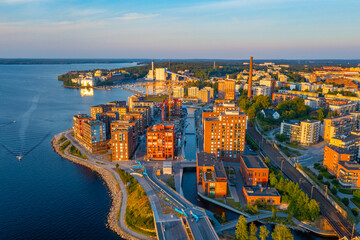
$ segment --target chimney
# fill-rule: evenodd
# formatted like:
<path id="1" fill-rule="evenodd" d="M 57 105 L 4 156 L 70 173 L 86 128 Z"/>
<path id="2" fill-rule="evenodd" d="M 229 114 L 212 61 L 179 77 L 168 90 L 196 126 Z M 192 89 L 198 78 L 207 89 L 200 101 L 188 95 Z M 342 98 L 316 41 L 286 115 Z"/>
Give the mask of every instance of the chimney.
<path id="1" fill-rule="evenodd" d="M 248 98 L 250 99 L 252 96 L 252 68 L 253 62 L 253 58 L 251 55 L 250 60 L 250 67 L 249 74 L 248 89 Z"/>

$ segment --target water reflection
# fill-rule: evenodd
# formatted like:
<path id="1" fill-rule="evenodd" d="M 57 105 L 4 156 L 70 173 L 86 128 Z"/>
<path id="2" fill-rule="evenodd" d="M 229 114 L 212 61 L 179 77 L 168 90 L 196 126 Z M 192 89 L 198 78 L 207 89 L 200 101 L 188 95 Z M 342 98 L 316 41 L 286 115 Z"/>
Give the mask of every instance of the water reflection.
<path id="1" fill-rule="evenodd" d="M 81 96 L 92 96 L 94 95 L 94 91 L 93 88 L 81 88 L 80 91 Z"/>

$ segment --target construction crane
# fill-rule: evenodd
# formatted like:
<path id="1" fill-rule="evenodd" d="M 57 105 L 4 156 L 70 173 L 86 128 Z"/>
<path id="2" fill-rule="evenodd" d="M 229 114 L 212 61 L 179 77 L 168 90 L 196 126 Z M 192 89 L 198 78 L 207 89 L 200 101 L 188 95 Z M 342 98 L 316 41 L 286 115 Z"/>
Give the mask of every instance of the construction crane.
<path id="1" fill-rule="evenodd" d="M 155 86 L 158 84 L 155 82 L 151 82 L 153 83 L 148 83 L 145 85 L 146 89 L 146 95 L 148 98 L 148 87 L 151 86 Z"/>

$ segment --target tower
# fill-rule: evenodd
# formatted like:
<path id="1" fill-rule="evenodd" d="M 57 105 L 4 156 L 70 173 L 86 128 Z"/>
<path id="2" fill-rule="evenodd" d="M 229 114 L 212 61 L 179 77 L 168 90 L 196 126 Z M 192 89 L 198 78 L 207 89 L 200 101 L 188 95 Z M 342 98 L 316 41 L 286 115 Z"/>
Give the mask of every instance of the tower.
<path id="1" fill-rule="evenodd" d="M 213 64 L 213 69 L 216 69 L 216 65 L 215 60 Z"/>
<path id="2" fill-rule="evenodd" d="M 251 55 L 250 60 L 250 67 L 249 74 L 248 89 L 248 98 L 250 99 L 252 96 L 252 74 L 253 62 L 253 58 Z"/>
<path id="3" fill-rule="evenodd" d="M 152 58 L 152 69 L 153 77 L 155 75 L 154 72 L 154 60 Z"/>

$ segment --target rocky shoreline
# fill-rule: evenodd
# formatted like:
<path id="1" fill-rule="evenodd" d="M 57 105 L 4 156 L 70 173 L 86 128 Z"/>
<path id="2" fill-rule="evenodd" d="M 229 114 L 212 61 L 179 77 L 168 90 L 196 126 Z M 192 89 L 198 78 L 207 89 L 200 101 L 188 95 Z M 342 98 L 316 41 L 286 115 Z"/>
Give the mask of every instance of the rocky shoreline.
<path id="1" fill-rule="evenodd" d="M 120 228 L 118 223 L 119 219 L 119 214 L 121 206 L 122 200 L 122 193 L 120 190 L 118 183 L 112 173 L 105 169 L 94 165 L 90 163 L 86 162 L 86 160 L 78 158 L 77 157 L 68 155 L 64 153 L 59 149 L 59 145 L 57 142 L 61 135 L 64 135 L 62 133 L 55 135 L 51 141 L 52 149 L 63 158 L 86 167 L 94 171 L 99 174 L 106 184 L 110 192 L 111 202 L 111 207 L 107 219 L 109 228 L 115 232 L 121 237 L 125 239 L 133 240 L 138 238 L 130 235 Z M 67 149 L 64 150 L 67 151 Z"/>

